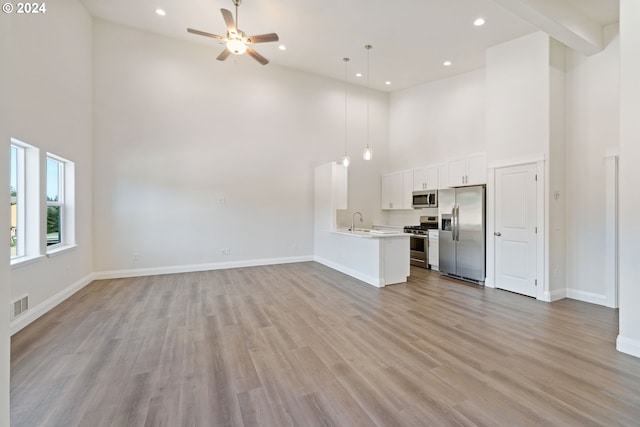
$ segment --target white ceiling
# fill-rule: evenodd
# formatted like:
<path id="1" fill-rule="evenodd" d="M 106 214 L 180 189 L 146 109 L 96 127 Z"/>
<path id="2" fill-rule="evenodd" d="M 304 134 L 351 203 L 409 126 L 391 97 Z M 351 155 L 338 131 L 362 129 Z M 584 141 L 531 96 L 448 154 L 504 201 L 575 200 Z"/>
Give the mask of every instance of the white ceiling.
<path id="1" fill-rule="evenodd" d="M 491 0 L 404 0 L 400 2 L 387 0 L 244 0 L 239 9 L 239 28 L 249 35 L 277 32 L 287 51 L 278 50 L 278 43 L 266 43 L 253 46 L 272 63 L 337 79 L 344 80 L 344 56 L 349 57 L 349 80 L 356 84 L 366 84 L 366 77 L 357 78 L 354 73 L 366 71 L 366 44 L 374 45 L 370 53 L 370 86 L 385 91 L 394 91 L 479 68 L 484 65 L 484 51 L 488 47 L 536 31 L 535 27 Z M 159 34 L 211 46 L 211 54 L 217 56 L 225 47 L 218 41 L 185 32 L 188 27 L 225 36 L 226 30 L 219 8 L 235 11 L 232 0 L 81 0 L 93 16 Z M 618 0 L 566 0 L 586 17 L 601 25 L 618 22 Z M 254 61 L 257 68 L 262 66 L 246 55 L 238 57 L 232 55 L 227 61 Z M 486 25 L 476 28 L 472 22 L 478 17 L 486 18 Z M 161 17 L 155 14 L 156 7 L 164 9 L 168 15 Z M 448 59 L 454 64 L 446 68 L 441 64 Z M 383 83 L 387 80 L 393 82 L 388 86 Z"/>

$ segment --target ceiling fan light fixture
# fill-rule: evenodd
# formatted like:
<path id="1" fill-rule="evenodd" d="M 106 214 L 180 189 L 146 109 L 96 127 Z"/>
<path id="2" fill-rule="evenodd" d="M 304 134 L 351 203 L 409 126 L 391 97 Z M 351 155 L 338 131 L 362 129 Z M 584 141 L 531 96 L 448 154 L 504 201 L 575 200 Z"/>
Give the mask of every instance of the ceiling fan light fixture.
<path id="1" fill-rule="evenodd" d="M 247 51 L 247 47 L 246 45 L 242 40 L 234 38 L 232 38 L 227 41 L 226 45 L 229 50 L 233 53 L 237 55 L 239 55 L 243 54 Z"/>

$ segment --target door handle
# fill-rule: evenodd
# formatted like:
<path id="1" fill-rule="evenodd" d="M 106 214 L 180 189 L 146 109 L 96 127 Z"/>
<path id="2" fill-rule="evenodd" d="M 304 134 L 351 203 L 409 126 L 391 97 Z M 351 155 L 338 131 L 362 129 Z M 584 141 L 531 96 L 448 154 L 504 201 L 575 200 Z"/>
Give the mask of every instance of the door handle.
<path id="1" fill-rule="evenodd" d="M 494 234 L 495 236 L 500 237 L 501 235 L 501 233 L 499 232 L 494 232 Z"/>

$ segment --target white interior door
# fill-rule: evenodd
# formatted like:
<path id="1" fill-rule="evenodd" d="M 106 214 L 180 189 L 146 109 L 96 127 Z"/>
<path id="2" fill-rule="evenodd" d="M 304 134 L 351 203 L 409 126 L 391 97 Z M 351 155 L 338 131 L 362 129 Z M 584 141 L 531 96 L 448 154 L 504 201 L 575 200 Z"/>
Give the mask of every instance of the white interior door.
<path id="1" fill-rule="evenodd" d="M 496 169 L 495 225 L 494 240 L 495 238 L 496 287 L 521 294 L 536 297 L 536 210 L 536 176 L 537 168 L 535 164 L 522 165 Z"/>

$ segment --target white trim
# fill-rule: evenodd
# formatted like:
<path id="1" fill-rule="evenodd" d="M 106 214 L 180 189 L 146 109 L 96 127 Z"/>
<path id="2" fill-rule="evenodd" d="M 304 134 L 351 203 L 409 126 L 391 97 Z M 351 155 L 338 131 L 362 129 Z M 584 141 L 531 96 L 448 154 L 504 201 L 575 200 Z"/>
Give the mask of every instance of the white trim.
<path id="1" fill-rule="evenodd" d="M 513 158 L 505 160 L 501 160 L 488 166 L 488 169 L 493 169 L 524 165 L 537 163 L 544 162 L 546 158 L 544 153 L 538 153 L 540 154 L 528 156 Z"/>
<path id="2" fill-rule="evenodd" d="M 640 357 L 640 340 L 630 338 L 620 335 L 618 335 L 616 342 L 616 349 L 620 352 L 628 354 L 636 357 Z"/>
<path id="3" fill-rule="evenodd" d="M 607 149 L 604 156 L 605 158 L 614 157 L 619 157 L 620 152 L 619 148 L 611 148 Z"/>
<path id="4" fill-rule="evenodd" d="M 565 288 L 561 288 L 550 292 L 547 290 L 545 290 L 542 297 L 537 299 L 547 302 L 552 302 L 563 299 L 567 297 L 567 291 Z"/>
<path id="5" fill-rule="evenodd" d="M 619 202 L 618 189 L 618 157 L 616 155 L 605 158 L 606 175 L 605 184 L 606 191 L 605 196 L 605 254 L 604 271 L 605 275 L 604 279 L 605 285 L 605 306 L 613 308 L 618 308 L 619 303 L 618 290 L 619 286 L 618 281 L 618 276 L 619 272 L 618 267 L 618 209 Z"/>
<path id="6" fill-rule="evenodd" d="M 51 250 L 49 251 L 48 249 L 46 256 L 49 258 L 57 256 L 63 254 L 72 250 L 78 246 L 77 244 L 70 244 L 64 245 L 57 244 L 59 245 L 54 245 L 50 246 Z"/>
<path id="7" fill-rule="evenodd" d="M 546 222 L 548 218 L 546 191 L 547 179 L 547 174 L 546 161 L 542 159 L 536 162 L 537 186 L 536 204 L 537 208 L 536 219 L 538 223 L 537 244 L 536 250 L 537 252 L 537 260 L 536 264 L 537 272 L 537 299 L 549 302 L 555 301 L 554 297 L 557 292 L 550 292 L 549 287 L 549 282 L 546 269 L 548 253 L 548 245 L 549 237 L 547 234 Z"/>
<path id="8" fill-rule="evenodd" d="M 342 265 L 318 256 L 314 256 L 313 260 L 328 267 L 350 276 L 362 281 L 368 284 L 376 287 L 381 288 L 385 286 L 383 279 L 379 277 L 377 278 L 372 276 L 366 275 L 359 271 L 351 269 Z"/>
<path id="9" fill-rule="evenodd" d="M 599 305 L 606 306 L 607 299 L 606 295 L 598 294 L 577 289 L 567 288 L 566 291 L 566 297 L 569 298 L 585 302 Z"/>
<path id="10" fill-rule="evenodd" d="M 13 258 L 12 257 L 10 265 L 12 270 L 18 268 L 35 263 L 39 261 L 45 257 L 44 255 L 37 255 L 33 256 L 25 256 Z"/>
<path id="11" fill-rule="evenodd" d="M 104 271 L 95 273 L 95 280 L 110 279 L 171 274 L 236 268 L 292 263 L 314 261 L 313 256 L 298 256 L 294 257 L 271 258 L 248 260 L 215 263 L 154 267 L 124 270 Z"/>
<path id="12" fill-rule="evenodd" d="M 30 308 L 22 315 L 21 315 L 10 323 L 10 334 L 13 335 L 30 324 L 78 291 L 94 280 L 95 280 L 95 275 L 91 273 L 36 306 Z"/>

